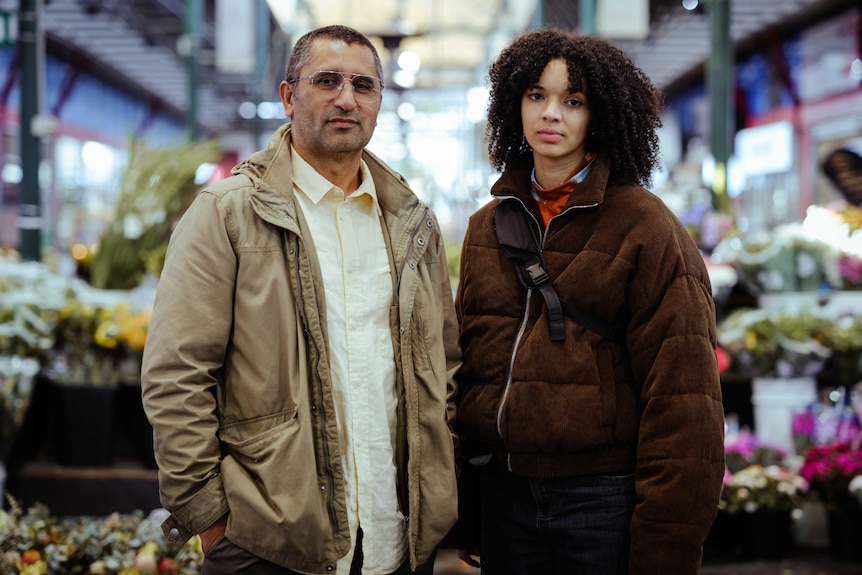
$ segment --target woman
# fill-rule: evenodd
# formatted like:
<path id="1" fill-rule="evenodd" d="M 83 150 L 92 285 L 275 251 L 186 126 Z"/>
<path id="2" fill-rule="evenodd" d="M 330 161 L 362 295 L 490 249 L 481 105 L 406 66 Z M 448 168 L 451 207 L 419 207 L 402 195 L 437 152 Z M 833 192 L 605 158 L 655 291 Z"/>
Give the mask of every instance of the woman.
<path id="1" fill-rule="evenodd" d="M 706 268 L 698 249 L 675 215 L 646 187 L 658 162 L 661 97 L 648 78 L 619 50 L 603 40 L 545 28 L 517 37 L 490 67 L 491 92 L 487 132 L 491 163 L 503 174 L 490 190 L 495 199 L 471 217 L 463 247 L 457 302 L 464 362 L 460 375 L 459 427 L 470 462 L 481 464 L 481 572 L 488 574 L 697 574 L 702 544 L 716 513 L 724 470 L 723 411 L 715 351 L 715 312 Z M 524 216 L 541 247 L 542 264 L 559 299 L 582 310 L 579 320 L 552 318 L 544 292 L 522 286 L 515 263 L 504 254 L 496 233 L 507 227 L 499 214 L 510 207 Z M 595 329 L 596 323 L 614 327 L 623 337 L 616 339 Z"/>

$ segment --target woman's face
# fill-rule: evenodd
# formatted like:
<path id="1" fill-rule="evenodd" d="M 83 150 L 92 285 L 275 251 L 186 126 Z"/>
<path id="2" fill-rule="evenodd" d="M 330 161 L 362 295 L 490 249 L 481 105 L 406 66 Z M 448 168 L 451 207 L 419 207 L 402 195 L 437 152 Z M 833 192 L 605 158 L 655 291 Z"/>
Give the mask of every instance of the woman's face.
<path id="1" fill-rule="evenodd" d="M 525 91 L 521 103 L 521 115 L 524 132 L 528 144 L 532 147 L 535 163 L 540 164 L 566 165 L 573 169 L 582 162 L 587 151 L 585 147 L 591 116 L 591 112 L 585 95 L 582 91 L 570 92 L 566 61 L 562 59 L 552 59 L 545 67 L 537 83 Z"/>

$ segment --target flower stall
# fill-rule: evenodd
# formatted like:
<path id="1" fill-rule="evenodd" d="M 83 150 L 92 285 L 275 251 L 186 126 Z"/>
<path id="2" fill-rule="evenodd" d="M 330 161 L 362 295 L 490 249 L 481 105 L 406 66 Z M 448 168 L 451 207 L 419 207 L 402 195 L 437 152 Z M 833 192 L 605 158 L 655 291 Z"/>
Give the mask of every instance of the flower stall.
<path id="1" fill-rule="evenodd" d="M 718 316 L 717 333 L 723 380 L 750 382 L 751 430 L 745 430 L 753 441 L 786 456 L 777 461 L 766 462 L 741 456 L 728 445 L 728 469 L 719 518 L 756 511 L 779 505 L 766 494 L 776 494 L 782 478 L 795 483 L 794 537 L 817 547 L 822 542 L 834 557 L 862 562 L 862 516 L 853 489 L 862 492 L 862 470 L 858 463 L 862 409 L 862 208 L 841 202 L 834 205 L 809 207 L 805 221 L 754 234 L 728 236 L 718 244 L 710 257 L 716 262 L 733 267 L 746 291 L 753 295 L 757 306 L 738 307 Z M 739 429 L 728 432 L 732 442 L 740 438 Z"/>
<path id="2" fill-rule="evenodd" d="M 39 420 L 36 426 L 48 440 L 48 445 L 34 446 L 33 452 L 45 447 L 46 455 L 65 465 L 109 465 L 117 434 L 113 424 L 127 425 L 136 418 L 142 424 L 143 411 L 115 414 L 118 398 L 128 396 L 140 403 L 140 364 L 154 293 L 153 287 L 145 284 L 133 290 L 98 290 L 81 280 L 53 273 L 43 263 L 0 262 L 0 403 L 0 461 L 7 461 L 14 444 L 33 440 L 19 433 L 27 418 Z M 145 438 L 150 435 L 147 427 L 140 435 Z M 38 404 L 29 414 L 33 402 Z M 140 450 L 145 455 L 148 447 Z"/>
<path id="3" fill-rule="evenodd" d="M 724 558 L 745 559 L 779 559 L 787 555 L 795 546 L 793 527 L 794 518 L 799 516 L 807 494 L 807 482 L 788 464 L 785 451 L 760 441 L 747 430 L 729 430 L 726 436 L 725 447 L 727 464 L 717 518 L 705 547 L 705 554 Z"/>
<path id="4" fill-rule="evenodd" d="M 28 386 L 26 393 L 38 401 L 41 387 L 51 398 L 39 407 L 43 427 L 52 427 L 45 434 L 54 437 L 52 457 L 65 465 L 110 466 L 118 427 L 144 427 L 144 433 L 135 430 L 132 450 L 152 463 L 151 435 L 140 405 L 140 365 L 157 278 L 161 270 L 169 236 L 179 215 L 188 207 L 211 173 L 199 168 L 217 161 L 221 155 L 217 140 L 186 143 L 178 148 L 149 149 L 132 139 L 129 150 L 129 162 L 122 179 L 113 217 L 102 231 L 97 246 L 72 249 L 76 274 L 52 272 L 48 263 L 16 262 L 13 254 L 6 254 L 0 264 L 0 356 L 23 357 L 37 361 L 40 369 L 34 385 Z M 22 407 L 25 386 L 14 386 Z M 63 256 L 46 254 L 46 260 L 61 260 Z M 118 407 L 126 406 L 118 416 L 112 412 Z"/>

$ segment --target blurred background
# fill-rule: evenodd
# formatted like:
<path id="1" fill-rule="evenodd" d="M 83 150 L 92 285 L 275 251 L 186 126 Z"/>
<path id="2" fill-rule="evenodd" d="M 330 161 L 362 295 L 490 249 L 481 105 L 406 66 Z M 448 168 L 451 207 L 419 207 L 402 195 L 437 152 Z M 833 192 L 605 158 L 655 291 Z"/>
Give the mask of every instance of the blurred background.
<path id="1" fill-rule="evenodd" d="M 379 127 L 369 147 L 406 176 L 417 193 L 436 208 L 456 241 L 463 231 L 467 215 L 488 198 L 488 181 L 494 177 L 483 142 L 488 63 L 518 33 L 547 23 L 605 37 L 622 47 L 667 95 L 663 134 L 663 169 L 655 177 L 655 189 L 680 212 L 703 203 L 733 217 L 735 226 L 751 231 L 801 219 L 809 205 L 841 197 L 823 176 L 819 165 L 831 150 L 852 145 L 860 136 L 859 2 L 843 0 L 411 0 L 1 0 L 0 5 L 0 147 L 2 198 L 0 243 L 36 260 L 44 247 L 65 255 L 75 243 L 91 248 L 113 217 L 132 140 L 150 147 L 178 146 L 189 140 L 218 139 L 219 157 L 209 178 L 219 178 L 236 161 L 261 146 L 284 117 L 277 90 L 292 42 L 311 28 L 333 23 L 349 24 L 371 37 L 378 46 L 387 75 Z"/>
<path id="2" fill-rule="evenodd" d="M 728 475 L 719 516 L 705 550 L 708 562 L 773 560 L 813 552 L 849 565 L 862 565 L 862 389 L 862 4 L 854 0 L 0 0 L 0 484 L 11 496 L 0 502 L 0 574 L 43 562 L 48 572 L 73 572 L 73 560 L 114 573 L 144 557 L 178 562 L 182 572 L 194 572 L 200 549 L 166 550 L 158 532 L 159 505 L 150 429 L 140 406 L 140 365 L 154 292 L 172 227 L 202 186 L 224 177 L 286 121 L 278 93 L 288 53 L 301 34 L 325 24 L 348 24 L 370 37 L 382 57 L 386 78 L 378 127 L 368 147 L 406 177 L 416 194 L 434 208 L 443 227 L 454 290 L 461 243 L 469 215 L 490 199 L 489 188 L 498 175 L 488 162 L 484 137 L 489 64 L 516 35 L 548 24 L 607 39 L 624 50 L 664 94 L 661 169 L 654 174 L 652 190 L 678 215 L 701 250 L 713 283 L 727 428 Z M 43 542 L 80 540 L 90 540 L 86 557 Z M 56 528 L 57 518 L 98 518 Z M 158 554 L 145 545 L 158 540 Z"/>

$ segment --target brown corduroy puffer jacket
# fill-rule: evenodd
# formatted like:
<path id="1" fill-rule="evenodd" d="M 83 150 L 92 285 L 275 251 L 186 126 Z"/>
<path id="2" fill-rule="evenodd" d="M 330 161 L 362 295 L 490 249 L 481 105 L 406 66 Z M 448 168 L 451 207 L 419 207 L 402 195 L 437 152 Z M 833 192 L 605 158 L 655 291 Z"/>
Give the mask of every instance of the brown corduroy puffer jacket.
<path id="1" fill-rule="evenodd" d="M 547 305 L 539 293 L 520 286 L 513 263 L 500 250 L 492 218 L 497 202 L 518 202 L 539 233 L 541 217 L 529 193 L 531 165 L 506 171 L 491 190 L 496 199 L 472 215 L 463 246 L 457 301 L 464 363 L 459 374 L 459 429 L 468 444 L 488 446 L 514 474 L 542 478 L 625 472 L 634 472 L 637 501 L 632 521 L 630 573 L 697 574 L 700 565 L 702 544 L 716 513 L 724 471 L 723 408 L 715 352 L 715 309 L 705 263 L 690 235 L 661 199 L 639 186 L 609 184 L 609 167 L 598 157 L 587 179 L 578 185 L 563 210 L 542 232 L 545 266 L 560 298 L 610 323 L 623 308 L 629 315 L 625 346 L 618 345 L 566 318 L 564 343 L 550 341 Z"/>

